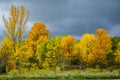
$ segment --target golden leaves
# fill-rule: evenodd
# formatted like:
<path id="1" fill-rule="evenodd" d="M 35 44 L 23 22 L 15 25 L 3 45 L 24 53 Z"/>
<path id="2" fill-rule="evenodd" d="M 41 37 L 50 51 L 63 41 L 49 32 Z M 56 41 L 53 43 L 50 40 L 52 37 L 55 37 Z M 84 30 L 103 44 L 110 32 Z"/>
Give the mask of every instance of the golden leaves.
<path id="1" fill-rule="evenodd" d="M 68 48 L 72 45 L 73 41 L 72 43 L 73 39 L 72 36 L 68 35 L 68 36 L 63 37 L 61 41 L 61 48 L 65 50 L 63 51 L 68 51 Z M 68 52 L 64 53 L 67 54 L 67 53 Z"/>
<path id="2" fill-rule="evenodd" d="M 21 43 L 21 38 L 26 28 L 26 24 L 28 20 L 29 14 L 30 13 L 26 10 L 25 6 L 21 6 L 20 9 L 18 6 L 18 8 L 12 5 L 11 8 L 10 12 L 10 16 L 8 20 L 4 18 L 6 17 L 3 16 L 3 20 L 5 25 L 6 31 L 5 30 L 5 35 L 9 36 L 9 37 L 13 42 L 17 42 Z"/>
<path id="3" fill-rule="evenodd" d="M 97 65 L 101 64 L 103 65 L 107 63 L 106 57 L 110 50 L 112 45 L 111 44 L 111 39 L 109 34 L 103 29 L 97 29 L 96 31 L 96 35 L 90 34 L 84 34 L 80 40 L 78 41 L 70 35 L 59 37 L 57 37 L 49 39 L 50 31 L 46 29 L 46 27 L 44 23 L 40 22 L 36 22 L 32 27 L 27 37 L 24 42 L 21 38 L 26 28 L 27 20 L 28 22 L 29 13 L 24 6 L 19 7 L 11 6 L 10 16 L 8 20 L 3 16 L 3 20 L 5 25 L 6 30 L 5 33 L 5 37 L 1 43 L 2 43 L 1 49 L 1 53 L 2 53 L 7 57 L 7 61 L 13 66 L 11 67 L 16 67 L 15 65 L 18 63 L 24 65 L 30 66 L 30 64 L 33 65 L 41 66 L 46 68 L 49 67 L 54 67 L 60 63 L 69 61 L 75 60 L 72 62 L 78 61 L 83 65 L 88 64 L 92 64 Z M 116 56 L 115 60 L 118 65 L 120 62 L 120 42 L 118 48 L 116 52 Z M 2 57 L 1 54 L 0 57 Z"/>
<path id="4" fill-rule="evenodd" d="M 76 41 L 77 40 L 70 35 L 66 35 L 68 36 L 64 36 L 61 41 L 60 45 L 62 50 L 63 55 L 67 57 L 65 58 L 70 58 L 71 55 L 71 58 L 73 53 L 74 47 L 74 45 Z"/>
<path id="5" fill-rule="evenodd" d="M 29 34 L 27 39 L 30 41 L 35 41 L 34 45 L 35 44 L 39 44 L 47 40 L 50 33 L 46 28 L 44 24 L 42 22 L 38 22 L 34 24 Z"/>
<path id="6" fill-rule="evenodd" d="M 107 61 L 106 57 L 111 48 L 112 44 L 111 43 L 111 38 L 110 37 L 104 29 L 99 29 L 97 30 L 96 31 L 96 41 L 93 47 L 93 49 L 89 56 L 88 61 L 89 62 L 101 65 L 102 64 L 106 64 L 107 63 L 106 59 Z M 93 57 L 94 55 L 94 59 Z M 95 60 L 92 60 L 93 59 Z"/>
<path id="7" fill-rule="evenodd" d="M 86 33 L 88 34 L 84 34 L 81 39 L 79 45 L 80 51 L 79 55 L 80 54 L 78 59 L 84 61 L 82 62 L 86 63 L 88 59 L 87 59 L 89 54 L 92 52 L 94 44 L 95 44 L 96 40 L 95 36 L 92 34 L 90 34 Z"/>

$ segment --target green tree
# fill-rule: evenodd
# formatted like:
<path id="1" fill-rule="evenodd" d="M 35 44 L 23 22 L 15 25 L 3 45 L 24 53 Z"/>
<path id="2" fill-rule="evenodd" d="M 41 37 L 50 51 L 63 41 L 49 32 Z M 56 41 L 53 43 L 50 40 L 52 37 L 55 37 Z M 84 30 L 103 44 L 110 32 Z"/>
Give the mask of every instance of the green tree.
<path id="1" fill-rule="evenodd" d="M 115 60 L 116 64 L 120 65 L 120 40 L 118 43 L 117 49 L 115 53 Z"/>
<path id="2" fill-rule="evenodd" d="M 111 66 L 115 65 L 115 56 L 118 48 L 118 44 L 120 40 L 120 37 L 118 36 L 119 37 L 115 36 L 117 37 L 112 37 L 111 39 L 112 43 L 112 47 L 111 50 L 107 55 L 107 57 L 108 65 Z"/>
<path id="3" fill-rule="evenodd" d="M 41 65 L 45 68 L 52 69 L 54 69 L 63 62 L 61 61 L 62 59 L 61 60 L 62 57 L 60 47 L 60 45 L 61 37 L 57 36 L 55 37 L 50 39 L 46 42 L 39 45 L 37 49 L 37 54 L 40 55 L 40 58 L 43 64 Z"/>

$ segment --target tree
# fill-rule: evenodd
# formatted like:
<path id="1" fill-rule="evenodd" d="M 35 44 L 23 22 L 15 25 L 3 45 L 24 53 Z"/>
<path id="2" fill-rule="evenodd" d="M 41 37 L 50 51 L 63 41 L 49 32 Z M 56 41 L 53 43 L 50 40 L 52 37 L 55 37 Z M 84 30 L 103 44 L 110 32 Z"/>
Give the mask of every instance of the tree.
<path id="1" fill-rule="evenodd" d="M 119 41 L 120 41 L 120 37 L 119 36 L 117 37 L 111 37 L 112 43 L 112 47 L 111 50 L 112 48 L 112 53 L 115 53 L 117 49 Z"/>
<path id="2" fill-rule="evenodd" d="M 115 37 L 111 37 L 112 45 L 111 51 L 107 54 L 107 59 L 109 67 L 110 66 L 115 65 L 115 61 L 116 53 L 118 49 L 119 44 L 118 46 L 118 44 L 120 40 L 120 39 L 119 35 L 117 38 L 117 36 Z"/>
<path id="3" fill-rule="evenodd" d="M 80 45 L 80 41 L 76 42 L 74 45 L 74 46 L 73 50 L 74 48 L 72 56 L 74 57 L 74 59 L 72 63 L 75 65 L 78 65 L 82 63 L 81 59 L 80 48 L 79 43 Z"/>
<path id="4" fill-rule="evenodd" d="M 115 63 L 119 65 L 120 65 L 120 41 L 119 41 L 117 49 L 115 53 Z"/>
<path id="5" fill-rule="evenodd" d="M 5 67 L 6 72 L 10 70 L 12 67 L 10 66 L 11 64 L 11 57 L 10 59 L 11 53 L 14 53 L 14 51 L 12 47 L 13 43 L 13 41 L 11 41 L 7 36 L 2 40 L 1 45 L 1 52 L 0 50 L 1 54 L 0 55 L 5 66 L 4 69 Z M 9 66 L 9 70 L 8 68 Z M 13 66 L 13 65 L 12 64 L 12 66 Z"/>
<path id="6" fill-rule="evenodd" d="M 13 64 L 14 62 L 11 58 L 16 51 L 18 47 L 19 49 L 21 46 L 22 40 L 22 36 L 25 31 L 27 22 L 29 17 L 29 13 L 26 9 L 25 6 L 18 7 L 18 8 L 12 5 L 11 8 L 10 12 L 10 16 L 9 19 L 6 19 L 3 15 L 3 19 L 5 26 L 5 30 L 6 28 L 4 35 L 5 33 L 5 36 L 2 42 L 2 48 L 1 48 L 3 56 L 4 55 L 6 55 L 6 59 L 5 60 L 7 61 L 4 61 L 8 64 L 6 64 L 6 68 L 11 68 L 12 69 L 14 64 Z M 9 70 L 11 69 L 7 69 Z"/>
<path id="7" fill-rule="evenodd" d="M 56 37 L 50 39 L 46 42 L 39 45 L 37 49 L 37 53 L 40 57 L 42 61 L 42 66 L 45 68 L 51 69 L 55 69 L 57 66 L 62 64 L 61 57 L 62 59 L 62 57 L 60 49 L 60 42 L 62 38 L 60 36 L 56 36 Z"/>
<path id="8" fill-rule="evenodd" d="M 7 36 L 10 40 L 14 42 L 13 45 L 14 51 L 15 49 L 15 44 L 18 43 L 19 43 L 18 47 L 20 47 L 22 39 L 22 36 L 25 31 L 27 22 L 29 17 L 29 13 L 26 9 L 25 6 L 21 6 L 20 9 L 18 6 L 18 8 L 12 5 L 11 8 L 10 12 L 10 16 L 8 20 L 4 18 L 6 17 L 3 16 L 3 20 L 5 25 L 6 31 L 5 32 L 5 36 Z"/>
<path id="9" fill-rule="evenodd" d="M 37 46 L 37 50 L 36 53 L 39 64 L 38 67 L 41 68 L 46 68 L 45 64 L 43 67 L 43 64 L 46 58 L 47 49 L 46 46 L 48 41 L 47 41 L 45 42 L 44 42 L 40 44 Z M 47 66 L 48 68 L 48 65 Z"/>
<path id="10" fill-rule="evenodd" d="M 25 44 L 33 48 L 34 51 L 36 51 L 37 45 L 38 45 L 48 40 L 48 37 L 50 33 L 48 29 L 47 31 L 45 24 L 44 26 L 44 23 L 40 22 L 36 22 L 31 29 L 31 31 L 30 31 L 28 36 L 25 41 Z"/>
<path id="11" fill-rule="evenodd" d="M 108 54 L 110 50 L 112 45 L 111 44 L 111 39 L 109 35 L 110 34 L 106 34 L 108 33 L 103 29 L 97 29 L 96 32 L 96 41 L 94 45 L 93 50 L 90 54 L 89 57 L 89 63 L 96 65 L 100 65 L 98 66 L 103 67 L 106 63 L 107 65 L 107 54 Z"/>
<path id="12" fill-rule="evenodd" d="M 33 54 L 31 58 L 29 58 L 29 60 L 31 63 L 35 63 L 35 65 L 37 61 L 38 63 L 37 57 L 36 59 L 37 55 L 36 57 L 37 46 L 44 42 L 46 42 L 48 39 L 49 34 L 50 34 L 49 30 L 47 30 L 45 24 L 41 22 L 36 22 L 31 29 L 31 30 L 28 35 L 28 36 L 25 41 L 26 49 L 29 51 L 28 47 L 29 48 L 32 50 Z"/>
<path id="13" fill-rule="evenodd" d="M 61 47 L 61 51 L 62 53 L 66 58 L 69 62 L 73 59 L 73 55 L 74 45 L 76 43 L 76 39 L 71 36 L 72 35 L 69 35 L 62 37 L 61 44 L 60 42 Z"/>
<path id="14" fill-rule="evenodd" d="M 81 65 L 87 65 L 88 59 L 88 55 L 92 52 L 94 44 L 96 40 L 95 36 L 92 34 L 84 34 L 81 39 L 80 42 L 79 44 L 78 42 L 79 49 L 78 54 L 79 52 L 78 57 L 79 61 L 83 64 Z"/>
<path id="15" fill-rule="evenodd" d="M 18 47 L 16 50 L 16 53 L 15 51 L 11 57 L 11 58 L 14 62 L 16 67 L 17 70 L 18 68 L 18 70 L 22 68 L 28 68 L 32 67 L 33 64 L 30 63 L 29 58 L 31 58 L 33 55 L 33 49 L 32 51 L 31 47 L 26 47 L 28 46 L 24 45 L 24 42 L 19 49 Z"/>

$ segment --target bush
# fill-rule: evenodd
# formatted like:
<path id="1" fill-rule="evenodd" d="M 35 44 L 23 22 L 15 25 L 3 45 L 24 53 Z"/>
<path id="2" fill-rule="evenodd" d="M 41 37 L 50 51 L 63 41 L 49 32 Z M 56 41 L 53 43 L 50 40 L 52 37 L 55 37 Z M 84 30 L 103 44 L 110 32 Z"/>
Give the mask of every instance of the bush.
<path id="1" fill-rule="evenodd" d="M 3 62 L 0 66 L 0 74 L 1 74 L 6 72 L 5 67 L 6 69 L 6 66 Z"/>

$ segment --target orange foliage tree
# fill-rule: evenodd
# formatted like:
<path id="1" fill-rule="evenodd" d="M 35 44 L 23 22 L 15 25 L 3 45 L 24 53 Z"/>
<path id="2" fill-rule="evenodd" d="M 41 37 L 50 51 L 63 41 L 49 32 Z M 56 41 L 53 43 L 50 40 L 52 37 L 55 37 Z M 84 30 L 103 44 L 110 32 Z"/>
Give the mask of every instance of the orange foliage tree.
<path id="1" fill-rule="evenodd" d="M 48 40 L 48 37 L 50 34 L 49 30 L 47 30 L 45 24 L 41 22 L 36 22 L 31 29 L 31 30 L 28 35 L 28 36 L 25 41 L 25 45 L 23 46 L 26 46 L 27 51 L 26 55 L 27 54 L 31 53 L 31 50 L 33 52 L 32 55 L 33 53 L 32 57 L 29 58 L 29 61 L 34 64 L 35 63 L 39 61 L 35 59 L 38 59 L 35 57 L 37 57 L 36 53 L 37 49 L 37 46 L 44 42 Z M 30 53 L 29 50 L 29 49 L 31 49 Z"/>
<path id="2" fill-rule="evenodd" d="M 70 61 L 73 59 L 73 55 L 74 45 L 76 43 L 76 39 L 71 36 L 72 35 L 69 35 L 62 37 L 61 43 L 60 43 L 62 55 L 63 54 L 69 62 Z"/>
<path id="3" fill-rule="evenodd" d="M 36 51 L 37 45 L 42 43 L 43 42 L 47 41 L 48 39 L 49 34 L 50 34 L 49 30 L 47 30 L 45 24 L 41 22 L 36 22 L 31 29 L 31 31 L 30 31 L 28 36 L 26 40 L 25 39 L 25 44 L 26 44 L 31 47 L 33 46 L 33 50 Z"/>
<path id="4" fill-rule="evenodd" d="M 110 50 L 112 45 L 111 44 L 111 38 L 109 34 L 103 29 L 97 29 L 96 32 L 96 41 L 94 45 L 93 50 L 90 54 L 88 59 L 90 64 L 99 65 L 101 67 L 103 67 L 106 63 L 107 65 L 107 58 L 106 60 L 107 55 Z"/>

